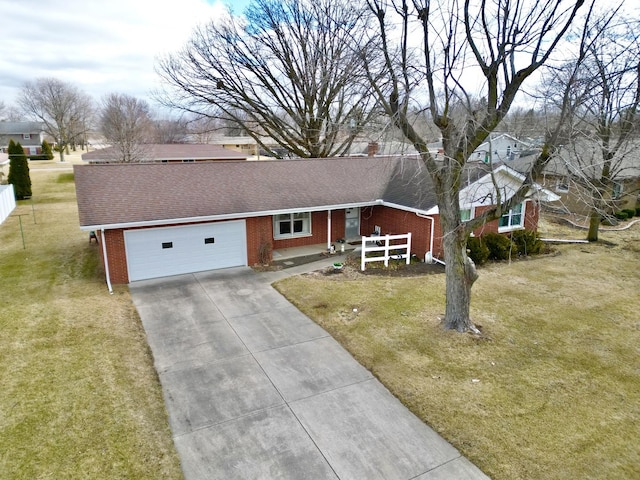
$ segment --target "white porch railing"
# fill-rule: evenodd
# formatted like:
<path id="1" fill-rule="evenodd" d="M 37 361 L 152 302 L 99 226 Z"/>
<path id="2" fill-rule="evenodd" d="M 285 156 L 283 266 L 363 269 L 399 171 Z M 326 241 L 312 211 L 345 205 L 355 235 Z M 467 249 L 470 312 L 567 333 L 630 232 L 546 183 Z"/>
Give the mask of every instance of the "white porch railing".
<path id="1" fill-rule="evenodd" d="M 361 262 L 361 270 L 364 271 L 367 262 L 383 261 L 386 268 L 390 259 L 406 259 L 406 264 L 410 264 L 411 238 L 411 232 L 406 234 L 362 237 Z M 369 257 L 365 256 L 370 252 L 383 252 L 383 256 L 375 256 Z M 405 240 L 405 242 L 393 244 L 391 242 L 398 240 Z M 404 253 L 398 253 L 398 251 L 404 251 Z M 392 250 L 395 253 L 391 254 Z"/>

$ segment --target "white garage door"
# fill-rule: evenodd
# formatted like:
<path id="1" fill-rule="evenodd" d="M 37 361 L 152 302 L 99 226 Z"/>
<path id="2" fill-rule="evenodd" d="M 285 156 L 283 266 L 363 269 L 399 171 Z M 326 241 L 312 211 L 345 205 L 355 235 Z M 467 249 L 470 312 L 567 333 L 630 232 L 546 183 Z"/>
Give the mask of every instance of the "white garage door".
<path id="1" fill-rule="evenodd" d="M 129 277 L 131 281 L 237 266 L 247 265 L 246 240 L 246 225 L 244 220 L 233 221 L 194 225 L 133 230 L 125 231 L 124 235 Z"/>

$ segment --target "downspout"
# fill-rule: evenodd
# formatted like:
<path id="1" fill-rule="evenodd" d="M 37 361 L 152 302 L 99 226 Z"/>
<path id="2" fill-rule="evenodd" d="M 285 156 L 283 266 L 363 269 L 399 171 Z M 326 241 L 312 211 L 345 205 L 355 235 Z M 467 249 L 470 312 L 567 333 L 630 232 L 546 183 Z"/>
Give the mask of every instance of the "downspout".
<path id="1" fill-rule="evenodd" d="M 104 231 L 102 228 L 101 233 L 101 241 L 102 245 L 103 255 L 105 270 L 106 280 L 109 291 L 110 294 L 114 294 L 110 280 L 110 274 L 109 270 L 108 261 Z"/>
<path id="2" fill-rule="evenodd" d="M 434 217 L 429 216 L 416 212 L 416 215 L 421 218 L 425 218 L 431 221 L 430 236 L 430 240 L 429 251 L 425 255 L 425 263 L 432 263 L 436 262 L 445 265 L 445 263 L 434 256 L 433 253 L 434 233 L 435 221 Z"/>
<path id="3" fill-rule="evenodd" d="M 331 247 L 331 210 L 327 210 L 327 251 L 330 251 Z"/>

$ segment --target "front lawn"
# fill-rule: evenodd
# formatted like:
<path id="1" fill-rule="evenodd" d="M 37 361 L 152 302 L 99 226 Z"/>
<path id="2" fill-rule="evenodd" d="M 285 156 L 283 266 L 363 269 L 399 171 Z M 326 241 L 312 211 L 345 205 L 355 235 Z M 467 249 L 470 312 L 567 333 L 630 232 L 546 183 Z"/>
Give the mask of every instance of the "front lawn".
<path id="1" fill-rule="evenodd" d="M 472 316 L 483 332 L 482 337 L 442 330 L 439 319 L 444 310 L 444 276 L 389 277 L 354 274 L 312 274 L 279 281 L 277 288 L 307 314 L 325 328 L 384 383 L 399 399 L 495 480 L 600 479 L 640 479 L 640 295 L 640 224 L 624 232 L 600 234 L 606 244 L 558 246 L 553 254 L 518 262 L 493 264 L 480 269 L 480 277 L 473 289 Z M 584 238 L 584 232 L 573 232 L 574 238 Z"/>
<path id="2" fill-rule="evenodd" d="M 95 244 L 88 244 L 88 235 L 79 230 L 73 178 L 71 171 L 45 171 L 40 169 L 55 167 L 54 161 L 31 168 L 34 201 L 22 201 L 0 229 L 0 479 L 123 479 L 180 479 L 182 475 L 171 437 L 159 383 L 141 324 L 126 287 L 117 288 L 112 296 L 108 293 Z M 24 249 L 17 214 L 21 214 L 26 249 Z"/>

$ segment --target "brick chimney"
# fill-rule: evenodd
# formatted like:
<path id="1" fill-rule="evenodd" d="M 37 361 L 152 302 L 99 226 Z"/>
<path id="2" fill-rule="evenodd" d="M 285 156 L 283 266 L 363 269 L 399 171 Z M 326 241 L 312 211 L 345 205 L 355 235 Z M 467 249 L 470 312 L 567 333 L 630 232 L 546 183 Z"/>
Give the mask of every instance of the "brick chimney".
<path id="1" fill-rule="evenodd" d="M 371 156 L 375 156 L 378 152 L 379 148 L 379 146 L 377 142 L 369 142 L 368 147 L 368 156 L 373 157 Z"/>

